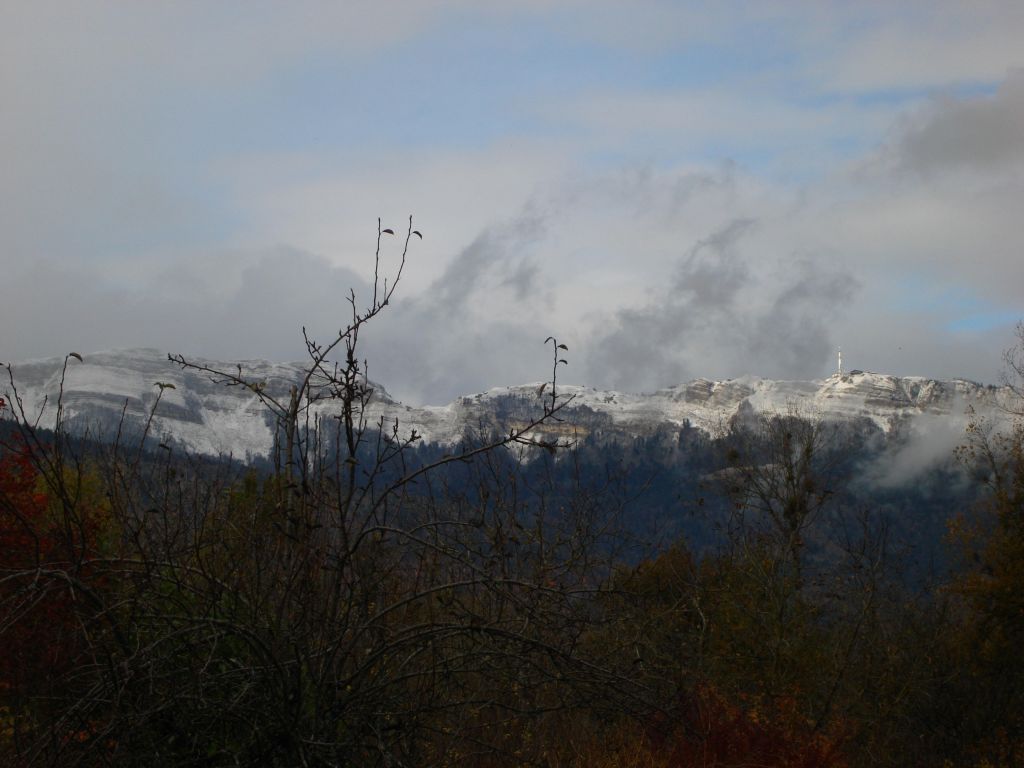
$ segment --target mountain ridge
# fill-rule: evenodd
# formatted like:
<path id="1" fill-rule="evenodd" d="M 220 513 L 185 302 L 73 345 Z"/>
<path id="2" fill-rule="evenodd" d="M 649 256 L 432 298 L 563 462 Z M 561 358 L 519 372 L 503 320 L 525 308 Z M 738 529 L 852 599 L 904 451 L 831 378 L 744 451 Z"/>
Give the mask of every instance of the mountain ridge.
<path id="1" fill-rule="evenodd" d="M 647 393 L 631 393 L 574 385 L 557 384 L 559 403 L 568 401 L 557 420 L 540 427 L 540 434 L 585 437 L 593 434 L 641 437 L 666 429 L 697 428 L 711 435 L 721 434 L 731 421 L 763 413 L 784 413 L 867 424 L 887 435 L 909 428 L 921 431 L 938 420 L 947 429 L 967 426 L 971 418 L 998 416 L 1011 394 L 1009 389 L 962 379 L 945 380 L 854 371 L 817 380 L 773 380 L 748 375 L 720 381 L 700 378 Z M 66 358 L 41 358 L 11 364 L 14 381 L 26 418 L 52 427 L 57 397 L 63 398 L 65 424 L 74 431 L 114 427 L 122 417 L 140 425 L 153 413 L 152 434 L 206 455 L 268 456 L 274 441 L 274 422 L 270 413 L 252 390 L 213 383 L 206 374 L 172 363 L 163 352 L 152 347 L 94 352 L 69 361 L 61 395 L 60 376 Z M 368 423 L 392 424 L 397 419 L 402 437 L 414 430 L 427 442 L 453 444 L 468 432 L 507 431 L 539 417 L 551 392 L 538 381 L 461 396 L 446 405 L 409 406 L 391 397 L 384 386 L 371 382 L 372 394 L 365 413 Z M 304 373 L 306 362 L 274 363 L 261 360 L 219 361 L 196 357 L 194 362 L 229 372 L 240 368 L 250 380 L 261 382 L 268 395 L 286 397 L 290 387 Z M 313 415 L 327 419 L 338 411 L 337 401 L 326 400 L 311 406 Z M 15 395 L 8 381 L 2 381 L 0 391 L 14 407 Z M 157 381 L 174 387 L 157 388 Z"/>

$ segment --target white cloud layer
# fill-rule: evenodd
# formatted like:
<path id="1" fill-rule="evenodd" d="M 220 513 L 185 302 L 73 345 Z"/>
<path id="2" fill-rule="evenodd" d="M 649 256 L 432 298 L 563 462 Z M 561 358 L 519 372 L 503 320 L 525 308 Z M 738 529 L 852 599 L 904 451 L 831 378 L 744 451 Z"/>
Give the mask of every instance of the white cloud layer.
<path id="1" fill-rule="evenodd" d="M 470 3 L 310 4 L 30 4 L 10 9 L 0 34 L 0 360 L 124 346 L 151 346 L 209 356 L 293 359 L 302 353 L 300 328 L 328 336 L 345 320 L 347 289 L 366 293 L 378 215 L 397 230 L 410 212 L 426 238 L 415 245 L 399 300 L 366 337 L 371 374 L 407 400 L 437 402 L 484 387 L 543 378 L 548 368 L 542 340 L 551 333 L 570 344 L 569 379 L 590 385 L 650 390 L 696 376 L 810 377 L 829 373 L 837 343 L 852 366 L 903 374 L 995 380 L 1017 314 L 1024 315 L 1018 221 L 1024 194 L 1024 62 L 1024 14 L 1016 3 L 905 3 L 898 6 L 799 2 L 707 9 L 689 3 L 528 3 L 511 8 Z"/>

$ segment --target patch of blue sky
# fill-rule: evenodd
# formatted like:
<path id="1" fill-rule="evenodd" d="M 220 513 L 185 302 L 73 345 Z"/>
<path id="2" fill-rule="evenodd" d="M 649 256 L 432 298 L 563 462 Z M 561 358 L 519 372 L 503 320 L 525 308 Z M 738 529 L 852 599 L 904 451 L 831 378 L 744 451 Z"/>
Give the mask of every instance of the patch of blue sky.
<path id="1" fill-rule="evenodd" d="M 565 12 L 509 17 L 512 23 L 500 26 L 491 16 L 465 12 L 447 18 L 413 39 L 356 57 L 322 49 L 245 86 L 213 94 L 185 95 L 180 129 L 192 154 L 184 163 L 222 156 L 294 152 L 328 156 L 337 162 L 394 151 L 471 150 L 510 140 L 580 140 L 580 124 L 559 112 L 557 105 L 594 95 L 647 94 L 730 89 L 780 99 L 799 106 L 825 110 L 844 101 L 862 107 L 899 105 L 928 95 L 923 89 L 847 94 L 822 93 L 792 77 L 800 68 L 800 53 L 786 43 L 787 30 L 777 24 L 743 25 L 723 39 L 691 40 L 648 48 L 609 45 L 582 35 L 567 34 L 576 20 Z M 798 138 L 759 135 L 753 130 L 742 138 L 706 140 L 691 146 L 678 146 L 668 137 L 626 136 L 615 146 L 593 147 L 580 160 L 602 166 L 617 158 L 646 160 L 659 165 L 734 161 L 751 172 L 784 182 L 805 183 L 820 174 L 820 163 L 793 161 L 803 149 Z M 869 149 L 877 138 L 852 128 L 829 137 L 806 156 L 853 157 Z M 994 89 L 993 84 L 976 84 L 979 93 Z"/>
<path id="2" fill-rule="evenodd" d="M 878 146 L 878 136 L 869 133 L 852 130 L 848 133 L 841 133 L 824 138 L 824 144 L 828 150 L 837 156 L 848 158 L 859 157 Z"/>
<path id="3" fill-rule="evenodd" d="M 948 331 L 956 333 L 984 332 L 1012 326 L 1024 319 L 1024 311 L 1004 310 L 992 311 L 966 315 L 949 322 L 945 326 Z"/>
<path id="4" fill-rule="evenodd" d="M 324 55 L 308 58 L 289 70 L 276 73 L 273 80 L 231 95 L 210 109 L 221 114 L 223 125 L 245 125 L 244 133 L 221 134 L 218 140 L 243 149 L 266 151 L 304 149 L 312 147 L 357 151 L 359 147 L 373 146 L 470 148 L 485 145 L 500 138 L 542 136 L 559 127 L 550 126 L 541 105 L 595 88 L 634 86 L 645 70 L 644 62 L 607 55 L 592 44 L 560 41 L 557 29 L 515 30 L 498 33 L 464 24 L 462 29 L 445 28 L 438 37 L 422 37 L 361 59 Z M 203 136 L 206 141 L 218 141 L 216 125 L 206 125 Z"/>
<path id="5" fill-rule="evenodd" d="M 886 298 L 895 310 L 913 313 L 947 313 L 951 311 L 966 312 L 979 310 L 983 305 L 980 299 L 961 288 L 951 288 L 936 282 L 925 275 L 911 271 L 906 271 L 902 274 L 888 280 L 888 294 Z"/>
<path id="6" fill-rule="evenodd" d="M 543 138 L 572 136 L 573 126 L 562 123 L 551 106 L 589 95 L 662 92 L 674 89 L 714 89 L 752 73 L 787 67 L 791 62 L 782 45 L 753 45 L 753 30 L 726 41 L 693 41 L 645 50 L 604 45 L 582 36 L 565 35 L 574 20 L 564 13 L 518 19 L 509 27 L 499 27 L 490 19 L 464 13 L 434 27 L 430 33 L 357 59 L 329 51 L 310 56 L 258 84 L 219 96 L 219 102 L 204 105 L 212 118 L 202 126 L 202 140 L 244 152 L 319 149 L 353 152 L 373 146 L 475 148 L 506 138 Z"/>
<path id="7" fill-rule="evenodd" d="M 962 99 L 994 95 L 998 89 L 1002 79 L 994 81 L 969 81 L 938 87 L 913 86 L 880 88 L 854 92 L 845 91 L 812 93 L 808 95 L 807 103 L 826 106 L 846 102 L 862 107 L 883 107 L 902 108 L 937 97 L 953 97 Z"/>
<path id="8" fill-rule="evenodd" d="M 692 41 L 671 50 L 649 55 L 643 62 L 643 84 L 663 88 L 684 88 L 707 89 L 755 87 L 773 90 L 781 86 L 773 74 L 787 71 L 799 61 L 792 52 L 755 45 L 725 45 L 713 42 Z"/>
<path id="9" fill-rule="evenodd" d="M 851 137 L 844 141 L 832 137 L 825 139 L 818 145 L 808 145 L 808 137 L 797 135 L 787 139 L 777 136 L 760 138 L 753 134 L 742 138 L 710 138 L 694 143 L 680 144 L 669 141 L 625 147 L 589 155 L 588 159 L 607 165 L 618 159 L 631 163 L 644 158 L 649 166 L 666 170 L 670 170 L 681 165 L 695 165 L 711 168 L 731 166 L 745 175 L 756 176 L 784 186 L 799 187 L 820 179 L 830 166 L 823 158 L 834 160 L 853 157 L 873 145 L 867 138 Z"/>
<path id="10" fill-rule="evenodd" d="M 989 301 L 963 288 L 951 288 L 927 280 L 918 275 L 907 274 L 891 282 L 889 294 L 886 298 L 892 309 L 910 314 L 928 315 L 950 332 L 982 332 L 1010 326 L 1024 318 L 1024 306 L 1015 308 Z"/>

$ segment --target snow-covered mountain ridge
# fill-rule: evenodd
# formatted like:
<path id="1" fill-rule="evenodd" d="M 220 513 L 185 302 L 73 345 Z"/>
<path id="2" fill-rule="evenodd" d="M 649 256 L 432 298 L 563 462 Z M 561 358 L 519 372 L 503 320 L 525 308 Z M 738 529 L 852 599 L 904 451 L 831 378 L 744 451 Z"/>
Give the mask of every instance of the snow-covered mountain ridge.
<path id="1" fill-rule="evenodd" d="M 811 417 L 856 421 L 873 425 L 886 434 L 907 428 L 919 431 L 938 420 L 946 431 L 965 426 L 974 413 L 1001 419 L 999 404 L 1011 396 L 1007 389 L 959 379 L 945 381 L 855 371 L 813 381 L 780 381 L 749 377 L 718 381 L 699 379 L 644 395 L 558 384 L 558 401 L 571 398 L 558 421 L 545 426 L 543 433 L 584 437 L 592 433 L 637 437 L 688 425 L 716 435 L 737 415 L 792 412 Z M 271 415 L 252 390 L 213 383 L 207 375 L 178 367 L 157 349 L 136 349 L 94 353 L 69 361 L 63 385 L 64 419 L 71 430 L 101 432 L 112 429 L 123 415 L 130 424 L 143 424 L 163 391 L 153 419 L 152 435 L 203 454 L 265 457 L 273 445 L 274 423 Z M 409 406 L 396 401 L 380 386 L 376 386 L 365 416 L 372 424 L 382 419 L 389 427 L 398 419 L 401 436 L 415 430 L 427 442 L 454 444 L 468 431 L 506 431 L 539 416 L 550 391 L 537 383 L 491 389 L 441 406 Z M 15 386 L 27 418 L 52 427 L 61 390 L 63 357 L 11 364 Z M 223 362 L 195 359 L 208 367 L 235 372 L 237 364 L 249 380 L 261 382 L 267 393 L 283 397 L 304 372 L 303 363 Z M 337 402 L 326 401 L 313 405 L 314 414 L 327 418 L 338 411 Z M 0 393 L 12 407 L 16 401 L 9 381 L 0 382 Z M 160 390 L 155 383 L 174 384 Z"/>

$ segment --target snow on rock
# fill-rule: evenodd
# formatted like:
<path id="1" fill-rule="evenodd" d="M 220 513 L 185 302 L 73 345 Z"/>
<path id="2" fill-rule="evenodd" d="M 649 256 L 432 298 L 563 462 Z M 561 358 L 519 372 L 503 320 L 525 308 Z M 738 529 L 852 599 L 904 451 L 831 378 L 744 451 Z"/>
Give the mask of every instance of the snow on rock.
<path id="1" fill-rule="evenodd" d="M 540 431 L 541 436 L 584 437 L 593 432 L 643 436 L 668 427 L 691 426 L 718 435 L 739 412 L 794 414 L 823 419 L 868 420 L 885 433 L 934 420 L 961 430 L 973 413 L 1000 415 L 999 402 L 1009 396 L 1008 390 L 963 380 L 943 381 L 857 371 L 813 381 L 780 381 L 749 377 L 718 381 L 699 379 L 644 395 L 565 385 L 557 386 L 558 401 L 568 401 L 558 421 L 549 421 Z M 58 397 L 63 399 L 66 425 L 76 431 L 110 436 L 121 421 L 138 430 L 152 414 L 151 435 L 206 455 L 267 456 L 273 446 L 275 418 L 251 389 L 212 382 L 208 375 L 176 365 L 157 349 L 135 349 L 93 353 L 68 361 L 61 394 L 62 357 L 12 364 L 15 383 L 28 420 L 53 427 Z M 377 384 L 364 417 L 390 431 L 397 420 L 399 437 L 407 437 L 413 430 L 426 441 L 452 445 L 468 433 L 488 434 L 522 427 L 541 414 L 551 392 L 537 382 L 464 396 L 444 406 L 410 406 L 394 400 Z M 241 368 L 247 380 L 259 382 L 267 395 L 287 403 L 289 388 L 302 379 L 303 363 L 196 361 L 227 372 Z M 340 413 L 338 401 L 315 403 L 311 413 L 324 421 Z M 14 405 L 9 382 L 0 384 L 0 394 Z M 174 385 L 162 389 L 156 383 Z"/>

